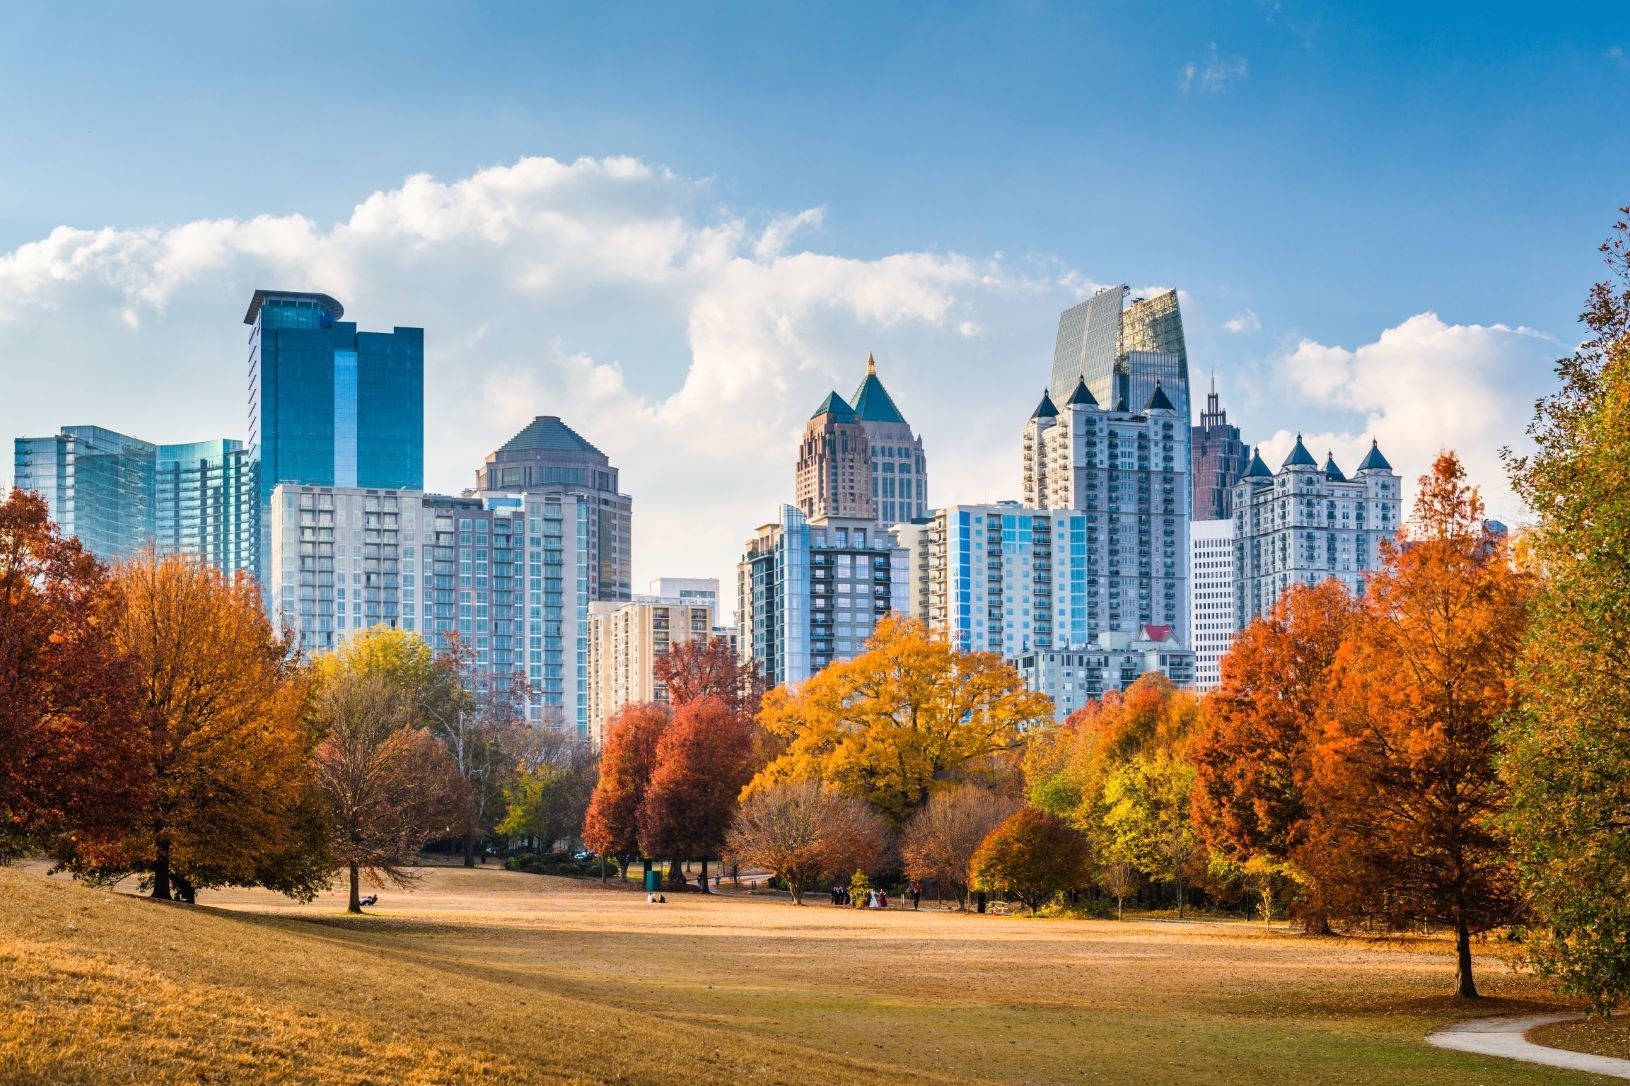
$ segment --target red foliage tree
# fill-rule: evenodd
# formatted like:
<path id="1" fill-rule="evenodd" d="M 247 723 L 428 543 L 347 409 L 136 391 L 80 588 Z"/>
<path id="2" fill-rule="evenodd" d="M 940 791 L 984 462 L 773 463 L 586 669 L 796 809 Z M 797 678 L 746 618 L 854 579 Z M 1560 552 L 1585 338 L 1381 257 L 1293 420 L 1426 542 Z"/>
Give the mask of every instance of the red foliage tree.
<path id="1" fill-rule="evenodd" d="M 99 850 L 138 805 L 148 783 L 143 771 L 146 732 L 135 706 L 135 664 L 113 641 L 118 605 L 104 569 L 72 539 L 63 539 L 50 522 L 45 504 L 38 496 L 14 490 L 0 505 L 0 856 L 25 846 L 75 851 L 96 863 Z"/>
<path id="2" fill-rule="evenodd" d="M 1395 921 L 1424 919 L 1449 925 L 1456 939 L 1456 994 L 1475 998 L 1469 936 L 1519 919 L 1521 902 L 1509 843 L 1498 826 L 1508 797 L 1496 770 L 1496 726 L 1519 705 L 1516 677 L 1532 578 L 1511 568 L 1503 542 L 1482 521 L 1482 504 L 1453 453 L 1443 453 L 1421 481 L 1407 545 L 1388 549 L 1386 568 L 1369 583 L 1359 619 L 1350 630 L 1333 666 L 1319 744 L 1313 749 L 1309 805 L 1343 863 L 1332 880 L 1345 910 L 1354 915 L 1379 913 Z"/>
<path id="3" fill-rule="evenodd" d="M 632 857 L 639 854 L 638 812 L 656 766 L 658 742 L 671 721 L 668 709 L 656 704 L 647 703 L 626 706 L 608 721 L 601 754 L 598 779 L 585 817 L 583 838 L 586 845 L 601 855 Z"/>
<path id="4" fill-rule="evenodd" d="M 706 695 L 680 705 L 656 746 L 656 766 L 637 813 L 639 842 L 645 855 L 701 859 L 701 889 L 707 892 L 707 862 L 721 851 L 741 790 L 753 776 L 753 723 L 718 696 Z"/>
<path id="5" fill-rule="evenodd" d="M 1295 864 L 1303 880 L 1303 911 L 1309 933 L 1328 932 L 1328 918 L 1320 875 L 1326 864 L 1321 835 L 1310 819 L 1306 798 L 1310 769 L 1309 754 L 1316 737 L 1315 723 L 1330 668 L 1357 613 L 1357 603 L 1340 582 L 1330 578 L 1316 586 L 1295 585 L 1283 594 L 1267 616 L 1257 619 L 1243 630 L 1222 662 L 1222 683 L 1206 698 L 1203 724 L 1191 754 L 1196 770 L 1193 818 L 1204 843 L 1215 853 L 1241 864 L 1256 860 Z"/>
<path id="6" fill-rule="evenodd" d="M 667 689 L 671 703 L 676 707 L 710 696 L 722 699 L 732 711 L 750 720 L 756 716 L 767 686 L 756 661 L 741 659 L 726 638 L 710 636 L 680 643 L 674 646 L 653 665 L 653 676 Z"/>

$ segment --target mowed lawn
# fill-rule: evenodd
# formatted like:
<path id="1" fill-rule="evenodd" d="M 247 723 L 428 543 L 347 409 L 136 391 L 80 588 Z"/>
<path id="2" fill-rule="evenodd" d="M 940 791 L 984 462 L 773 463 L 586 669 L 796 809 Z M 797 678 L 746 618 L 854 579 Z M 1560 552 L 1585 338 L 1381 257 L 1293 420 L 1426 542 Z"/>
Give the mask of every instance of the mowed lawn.
<path id="1" fill-rule="evenodd" d="M 1472 1084 L 1606 1082 L 1589 1076 L 1434 1050 L 1423 1041 L 1430 1028 L 1477 1013 L 1515 1012 L 1545 1001 L 1543 989 L 1489 955 L 1479 959 L 1487 1000 L 1470 1009 L 1444 996 L 1452 968 L 1446 945 L 1303 938 L 1234 925 L 1045 920 L 902 910 L 871 912 L 739 897 L 672 895 L 666 905 L 647 905 L 642 893 L 494 870 L 433 869 L 413 892 L 388 891 L 370 917 L 346 918 L 337 894 L 304 907 L 262 892 L 207 893 L 200 908 L 158 904 L 43 877 L 38 870 L 0 869 L 0 1083 L 234 1082 L 239 1083 L 687 1082 L 728 1079 L 772 1083 L 1207 1083 Z"/>

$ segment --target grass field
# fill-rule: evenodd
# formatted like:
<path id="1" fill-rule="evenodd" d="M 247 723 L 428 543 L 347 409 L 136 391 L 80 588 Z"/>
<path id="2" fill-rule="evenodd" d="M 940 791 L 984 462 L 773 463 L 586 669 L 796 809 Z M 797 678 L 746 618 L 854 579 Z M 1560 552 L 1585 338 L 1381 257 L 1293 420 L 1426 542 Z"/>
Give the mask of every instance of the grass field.
<path id="1" fill-rule="evenodd" d="M 1491 956 L 1479 960 L 1488 1000 L 1470 1009 L 1445 996 L 1451 964 L 1442 944 L 1312 940 L 1242 926 L 1059 920 L 803 907 L 759 899 L 674 895 L 666 906 L 646 905 L 642 893 L 495 870 L 432 869 L 413 893 L 388 892 L 372 916 L 345 917 L 338 895 L 303 907 L 258 891 L 205 894 L 199 908 L 159 904 L 42 877 L 38 870 L 0 869 L 0 1081 L 9 1084 L 163 1082 L 279 1083 L 666 1082 L 729 1078 L 764 1083 L 1135 1083 L 1541 1084 L 1607 1080 L 1432 1049 L 1423 1042 L 1430 1028 L 1474 1014 L 1529 1010 L 1544 992 Z"/>

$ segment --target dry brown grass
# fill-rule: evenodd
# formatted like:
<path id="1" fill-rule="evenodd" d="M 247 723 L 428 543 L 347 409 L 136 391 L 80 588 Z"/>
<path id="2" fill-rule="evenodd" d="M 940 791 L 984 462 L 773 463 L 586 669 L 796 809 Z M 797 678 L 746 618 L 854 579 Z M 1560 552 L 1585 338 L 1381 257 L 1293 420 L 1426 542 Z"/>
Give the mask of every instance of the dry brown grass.
<path id="1" fill-rule="evenodd" d="M 1630 1018 L 1618 1016 L 1559 1023 L 1530 1031 L 1529 1039 L 1540 1044 L 1623 1059 L 1630 1059 Z"/>
<path id="2" fill-rule="evenodd" d="M 0 872 L 0 1082 L 661 1082 L 721 1076 L 756 1082 L 866 1082 L 1119 1083 L 1154 1078 L 1166 1085 L 1264 1082 L 1411 1084 L 1592 1082 L 1592 1078 L 1428 1048 L 1427 1031 L 1456 1018 L 1528 1008 L 1543 992 L 1490 957 L 1481 961 L 1483 986 L 1497 997 L 1470 1011 L 1446 997 L 1451 963 L 1439 943 L 1304 939 L 1235 926 L 1045 920 L 791 907 L 771 901 L 674 895 L 667 906 L 648 906 L 640 894 L 493 870 L 434 869 L 412 893 L 388 893 L 374 916 L 345 918 L 337 895 L 304 907 L 255 891 L 205 895 L 205 908 L 158 905 L 12 870 Z"/>

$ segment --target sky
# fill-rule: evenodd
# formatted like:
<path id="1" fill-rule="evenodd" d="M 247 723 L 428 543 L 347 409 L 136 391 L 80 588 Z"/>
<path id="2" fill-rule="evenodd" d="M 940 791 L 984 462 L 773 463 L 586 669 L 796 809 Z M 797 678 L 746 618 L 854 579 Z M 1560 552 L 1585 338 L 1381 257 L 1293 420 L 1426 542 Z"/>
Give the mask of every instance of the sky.
<path id="1" fill-rule="evenodd" d="M 471 485 L 480 459 L 538 414 L 557 414 L 611 456 L 635 502 L 634 576 L 732 576 L 743 541 L 789 499 L 801 425 L 829 389 L 852 393 L 868 355 L 927 448 L 932 505 L 1018 497 L 1020 430 L 1047 379 L 1058 312 L 1106 284 L 1179 288 L 1195 384 L 1214 379 L 1232 420 L 1275 467 L 1298 433 L 1349 469 L 1375 437 L 1400 473 L 1413 479 L 1442 447 L 1460 452 L 1494 515 L 1520 522 L 1498 451 L 1521 447 L 1534 400 L 1553 387 L 1552 363 L 1581 337 L 1576 317 L 1601 269 L 1597 246 L 1630 196 L 1630 8 L 1622 4 L 966 4 L 321 4 L 291 1 L 270 9 L 215 4 L 10 4 L 0 9 L 0 436 L 41 435 L 71 424 L 97 424 L 163 443 L 245 435 L 245 304 L 255 287 L 328 291 L 364 329 L 426 328 L 427 487 L 449 493 Z"/>

